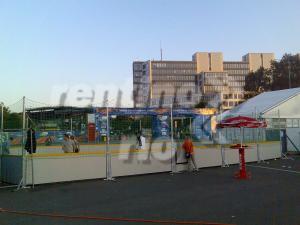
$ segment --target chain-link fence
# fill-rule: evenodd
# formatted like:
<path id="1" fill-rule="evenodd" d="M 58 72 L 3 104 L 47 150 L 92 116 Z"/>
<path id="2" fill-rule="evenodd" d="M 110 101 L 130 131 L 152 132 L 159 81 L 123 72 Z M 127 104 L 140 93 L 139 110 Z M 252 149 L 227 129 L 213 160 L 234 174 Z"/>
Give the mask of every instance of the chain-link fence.
<path id="1" fill-rule="evenodd" d="M 15 155 L 22 155 L 22 149 L 24 144 L 23 127 L 24 103 L 24 99 L 20 99 L 20 100 L 11 105 L 5 106 L 2 105 L 1 122 L 1 131 L 0 135 L 1 139 L 1 155 L 5 154 L 8 155 L 10 154 Z"/>
<path id="2" fill-rule="evenodd" d="M 164 108 L 159 109 L 151 108 L 125 108 L 103 107 L 85 107 L 51 106 L 25 98 L 5 108 L 8 113 L 3 113 L 3 128 L 0 134 L 0 142 L 1 158 L 20 157 L 22 163 L 20 167 L 22 176 L 27 176 L 31 165 L 33 175 L 33 158 L 50 158 L 56 163 L 62 158 L 71 158 L 91 156 L 103 159 L 100 170 L 104 171 L 105 177 L 110 178 L 121 174 L 125 168 L 131 172 L 127 175 L 151 172 L 174 171 L 174 165 L 186 162 L 185 156 L 182 145 L 186 136 L 192 137 L 195 148 L 203 146 L 210 148 L 220 148 L 216 145 L 240 143 L 241 139 L 245 143 L 255 143 L 280 140 L 279 127 L 253 129 L 245 128 L 244 129 L 234 128 L 216 129 L 216 125 L 219 121 L 215 111 L 194 109 Z M 24 150 L 28 128 L 34 128 L 37 148 L 36 154 L 30 155 Z M 74 136 L 80 146 L 79 153 L 72 149 L 66 154 L 64 147 L 66 134 Z M 139 166 L 153 163 L 151 168 L 146 170 Z M 1 169 L 1 173 L 9 171 Z M 75 169 L 72 176 L 76 177 Z"/>
<path id="3" fill-rule="evenodd" d="M 92 132 L 89 127 L 88 115 L 95 115 L 95 108 L 89 107 L 85 108 L 69 107 L 51 107 L 41 103 L 27 99 L 23 99 L 7 107 L 10 113 L 9 117 L 4 114 L 3 122 L 3 128 L 1 137 L 2 141 L 2 151 L 11 154 L 22 155 L 24 136 L 23 129 L 34 128 L 36 132 L 37 146 L 39 153 L 63 152 L 60 148 L 65 134 L 67 133 L 74 136 L 83 147 L 82 152 L 88 151 L 84 146 L 90 144 L 106 144 L 106 132 L 102 127 L 107 125 L 106 122 L 101 124 L 101 120 L 106 121 L 104 117 L 99 119 L 98 124 L 95 128 L 95 138 L 90 138 Z M 134 145 L 138 133 L 143 134 L 148 142 L 168 137 L 170 141 L 172 137 L 175 142 L 182 142 L 185 136 L 189 135 L 195 143 L 215 144 L 220 142 L 233 143 L 238 141 L 242 138 L 244 142 L 269 141 L 279 141 L 279 132 L 277 128 L 244 129 L 232 128 L 228 128 L 220 130 L 214 130 L 210 117 L 197 117 L 196 114 L 176 114 L 177 109 L 173 109 L 174 115 L 171 122 L 170 109 L 168 109 L 168 115 L 137 114 L 119 115 L 109 113 L 109 128 L 110 144 L 130 143 Z M 25 121 L 23 121 L 23 106 L 25 106 Z"/>
<path id="4" fill-rule="evenodd" d="M 25 104 L 24 97 L 18 101 L 12 104 L 7 106 L 1 105 L 1 116 L 0 145 L 0 153 L 1 159 L 0 163 L 1 167 L 0 174 L 0 188 L 11 186 L 3 181 L 10 182 L 10 180 L 3 179 L 5 177 L 12 177 L 14 176 L 17 180 L 21 180 L 22 176 L 23 164 L 22 156 L 24 153 L 23 148 L 24 150 L 25 138 L 24 134 L 25 128 L 25 119 L 24 121 L 25 115 Z M 14 160 L 19 162 L 13 166 L 9 170 L 8 167 Z"/>

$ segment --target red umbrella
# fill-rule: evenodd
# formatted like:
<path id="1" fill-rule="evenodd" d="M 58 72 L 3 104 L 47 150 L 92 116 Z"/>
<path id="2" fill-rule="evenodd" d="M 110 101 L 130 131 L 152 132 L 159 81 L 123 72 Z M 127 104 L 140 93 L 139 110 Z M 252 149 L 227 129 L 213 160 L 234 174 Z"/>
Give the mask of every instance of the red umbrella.
<path id="1" fill-rule="evenodd" d="M 240 128 L 244 127 L 249 128 L 257 128 L 266 127 L 267 125 L 265 121 L 259 121 L 253 118 L 249 117 L 241 116 L 236 116 L 238 117 L 234 117 L 223 120 L 218 124 L 217 125 L 218 128 Z"/>
<path id="2" fill-rule="evenodd" d="M 265 121 L 259 121 L 253 118 L 249 117 L 241 116 L 236 116 L 238 117 L 234 117 L 223 120 L 218 124 L 217 123 L 217 128 L 240 128 L 241 134 L 241 142 L 242 143 L 231 146 L 231 148 L 234 148 L 239 149 L 240 163 L 240 169 L 238 173 L 236 173 L 236 178 L 243 179 L 247 179 L 250 177 L 250 173 L 246 173 L 245 158 L 244 149 L 248 147 L 249 146 L 245 146 L 242 144 L 243 140 L 243 136 L 242 134 L 243 128 L 258 128 L 267 127 L 267 125 Z"/>

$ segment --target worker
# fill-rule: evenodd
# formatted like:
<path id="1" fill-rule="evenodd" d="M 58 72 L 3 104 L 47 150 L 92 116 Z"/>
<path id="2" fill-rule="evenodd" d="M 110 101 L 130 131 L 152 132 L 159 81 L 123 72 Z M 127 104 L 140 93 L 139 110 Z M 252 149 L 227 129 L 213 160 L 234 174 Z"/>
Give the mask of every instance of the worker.
<path id="1" fill-rule="evenodd" d="M 187 135 L 185 138 L 184 142 L 182 146 L 182 148 L 183 148 L 185 152 L 185 156 L 188 162 L 188 166 L 191 162 L 193 164 L 194 168 L 195 171 L 199 171 L 198 170 L 195 160 L 194 154 L 194 150 L 193 143 L 190 137 Z"/>

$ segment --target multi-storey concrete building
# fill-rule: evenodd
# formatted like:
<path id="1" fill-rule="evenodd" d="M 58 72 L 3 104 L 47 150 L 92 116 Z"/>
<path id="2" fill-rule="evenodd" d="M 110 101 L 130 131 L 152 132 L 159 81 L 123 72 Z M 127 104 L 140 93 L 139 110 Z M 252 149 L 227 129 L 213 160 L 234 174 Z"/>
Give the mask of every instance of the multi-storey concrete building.
<path id="1" fill-rule="evenodd" d="M 274 60 L 274 53 L 248 53 L 242 57 L 243 61 L 248 63 L 249 65 L 249 70 L 254 72 L 260 68 L 261 67 L 266 68 L 270 68 L 271 64 L 271 61 Z"/>
<path id="2" fill-rule="evenodd" d="M 192 106 L 197 101 L 196 96 L 200 91 L 197 82 L 196 64 L 191 61 L 148 61 L 144 62 L 134 62 L 133 64 L 134 102 L 137 107 L 154 106 L 162 105 L 163 106 L 176 102 L 181 105 L 182 102 L 185 102 L 185 106 Z"/>
<path id="3" fill-rule="evenodd" d="M 209 52 L 211 53 L 205 52 L 197 52 L 192 56 L 193 62 L 196 62 L 196 69 L 197 73 L 204 72 L 223 72 L 223 54 L 219 52 Z"/>
<path id="4" fill-rule="evenodd" d="M 244 94 L 245 78 L 250 72 L 262 67 L 269 68 L 271 62 L 274 58 L 274 54 L 268 53 L 250 53 L 244 56 L 242 61 L 223 61 L 223 54 L 219 52 L 196 52 L 193 56 L 191 61 L 139 61 L 133 62 L 133 79 L 134 101 L 136 107 L 149 107 L 170 106 L 172 103 L 174 106 L 191 107 L 201 101 L 205 101 L 210 105 L 214 107 L 222 106 L 223 109 L 228 109 L 240 103 L 244 100 Z"/>

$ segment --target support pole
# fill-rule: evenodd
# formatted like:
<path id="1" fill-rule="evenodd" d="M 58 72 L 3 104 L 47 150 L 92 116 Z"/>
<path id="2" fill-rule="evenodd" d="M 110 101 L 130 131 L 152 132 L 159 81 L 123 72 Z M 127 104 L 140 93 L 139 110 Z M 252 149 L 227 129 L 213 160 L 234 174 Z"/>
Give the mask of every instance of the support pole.
<path id="1" fill-rule="evenodd" d="M 260 134 L 260 130 L 256 130 L 256 141 L 257 155 L 257 163 L 261 163 L 263 161 L 265 160 L 261 160 L 260 149 L 258 141 L 260 135 L 258 134 Z M 261 128 L 257 128 L 255 129 L 259 129 Z"/>
<path id="2" fill-rule="evenodd" d="M 107 120 L 106 121 L 106 179 L 104 180 L 108 181 L 112 181 L 116 180 L 112 177 L 111 160 L 111 153 L 109 149 L 110 140 L 110 136 L 109 119 L 109 112 L 108 103 L 107 101 L 106 110 L 106 116 Z"/>
<path id="3" fill-rule="evenodd" d="M 24 149 L 25 137 L 26 121 L 25 102 L 25 97 L 24 95 L 22 102 L 22 111 L 23 109 L 22 116 L 22 135 L 23 133 L 22 138 L 22 157 L 24 154 Z"/>
<path id="4" fill-rule="evenodd" d="M 227 163 L 226 162 L 225 148 L 223 144 L 221 144 L 221 153 L 222 163 L 221 167 L 225 168 L 223 167 L 229 167 L 229 164 Z"/>
<path id="5" fill-rule="evenodd" d="M 22 120 L 22 159 L 24 165 L 23 168 L 23 179 L 24 177 L 22 184 L 22 188 L 26 187 L 27 183 L 27 159 L 25 149 L 25 144 L 26 126 L 26 106 L 25 102 L 26 100 L 24 95 L 23 97 L 23 101 L 22 109 L 23 107 Z"/>
<path id="6" fill-rule="evenodd" d="M 291 63 L 289 59 L 288 61 L 288 70 L 289 84 L 289 88 L 290 90 L 292 85 L 291 84 Z"/>
<path id="7" fill-rule="evenodd" d="M 1 107 L 1 130 L 3 133 L 4 129 L 4 106 L 2 102 Z"/>
<path id="8" fill-rule="evenodd" d="M 142 120 L 140 118 L 139 123 L 139 132 L 142 132 Z"/>
<path id="9" fill-rule="evenodd" d="M 1 104 L 1 125 L 0 129 L 1 128 L 0 132 L 1 132 L 0 136 L 1 134 L 1 136 L 4 135 L 4 133 L 3 134 L 1 133 L 4 132 L 3 128 L 3 111 L 4 113 L 3 107 L 4 107 L 2 102 Z M 2 139 L 1 137 L 0 142 L 0 157 L 2 156 L 3 152 L 2 145 L 3 147 Z M 0 169 L 0 177 L 2 177 L 2 172 Z"/>
<path id="10" fill-rule="evenodd" d="M 170 111 L 170 117 L 171 123 L 170 121 L 171 131 L 171 173 L 173 174 L 177 172 L 176 167 L 176 152 L 174 144 L 173 127 L 173 104 L 171 104 Z"/>
<path id="11" fill-rule="evenodd" d="M 18 185 L 16 190 L 19 191 L 17 190 L 28 188 L 27 185 L 27 158 L 25 150 L 25 143 L 26 125 L 26 110 L 25 105 L 26 107 L 25 100 L 25 95 L 22 100 L 23 104 L 22 109 L 23 107 L 22 118 L 22 141 L 21 148 L 22 154 L 22 177 Z"/>
<path id="12" fill-rule="evenodd" d="M 282 159 L 288 159 L 295 160 L 291 157 L 287 156 L 287 152 L 284 152 L 283 149 L 282 143 L 283 139 L 282 141 L 283 137 L 283 132 L 281 130 L 281 120 L 280 115 L 280 111 L 278 108 L 278 112 L 279 128 L 280 142 L 281 158 Z"/>
<path id="13" fill-rule="evenodd" d="M 35 184 L 34 179 L 34 169 L 33 154 L 33 131 L 31 128 L 30 132 L 31 136 L 31 155 L 30 153 L 31 159 L 31 169 L 32 183 L 32 187 L 33 189 Z"/>
<path id="14" fill-rule="evenodd" d="M 190 135 L 192 135 L 192 119 L 193 118 L 189 117 L 189 125 Z"/>
<path id="15" fill-rule="evenodd" d="M 255 133 L 256 141 L 257 157 L 257 163 L 261 163 L 261 161 L 265 162 L 263 161 L 265 160 L 261 160 L 260 148 L 259 145 L 259 140 L 260 128 L 256 128 Z M 257 110 L 255 106 L 255 117 L 256 121 L 258 119 L 257 116 Z"/>

